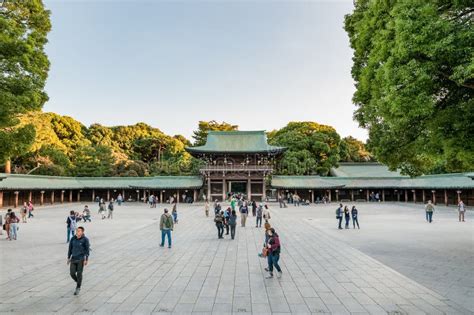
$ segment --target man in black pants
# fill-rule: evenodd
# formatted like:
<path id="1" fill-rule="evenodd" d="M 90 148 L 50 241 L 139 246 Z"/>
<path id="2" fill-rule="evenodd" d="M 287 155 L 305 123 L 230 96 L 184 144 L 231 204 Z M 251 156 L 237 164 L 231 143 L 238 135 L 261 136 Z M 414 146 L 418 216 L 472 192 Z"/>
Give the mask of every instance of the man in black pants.
<path id="1" fill-rule="evenodd" d="M 78 295 L 80 291 L 82 280 L 82 275 L 83 269 L 88 263 L 88 261 L 90 246 L 88 238 L 84 234 L 84 227 L 78 227 L 76 231 L 76 235 L 72 238 L 69 244 L 68 257 L 67 263 L 70 264 L 70 274 L 73 280 L 77 283 L 76 288 L 74 295 Z"/>

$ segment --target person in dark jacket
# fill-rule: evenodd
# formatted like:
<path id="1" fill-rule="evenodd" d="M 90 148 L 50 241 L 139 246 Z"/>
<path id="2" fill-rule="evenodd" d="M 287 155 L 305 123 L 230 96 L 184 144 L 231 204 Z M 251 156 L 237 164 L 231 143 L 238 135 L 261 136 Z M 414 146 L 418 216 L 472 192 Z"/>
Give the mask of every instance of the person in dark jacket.
<path id="1" fill-rule="evenodd" d="M 255 200 L 253 200 L 251 204 L 252 208 L 252 215 L 255 217 L 256 216 L 257 204 Z"/>
<path id="2" fill-rule="evenodd" d="M 215 217 L 214 221 L 216 225 L 218 234 L 218 239 L 222 239 L 223 238 L 224 228 L 224 221 L 223 210 L 215 215 Z"/>
<path id="3" fill-rule="evenodd" d="M 268 232 L 269 238 L 267 244 L 268 250 L 268 254 L 267 258 L 268 262 L 268 269 L 266 269 L 269 273 L 268 278 L 273 278 L 273 268 L 277 269 L 277 277 L 280 278 L 282 273 L 282 271 L 279 265 L 280 254 L 281 248 L 279 237 L 275 231 L 272 227 Z"/>
<path id="4" fill-rule="evenodd" d="M 70 266 L 70 274 L 72 278 L 76 283 L 76 289 L 73 295 L 77 295 L 79 294 L 82 282 L 82 275 L 84 266 L 88 265 L 88 261 L 90 250 L 90 243 L 88 239 L 84 234 L 84 227 L 78 227 L 75 234 L 69 243 L 68 256 L 67 262 Z"/>
<path id="5" fill-rule="evenodd" d="M 232 210 L 228 220 L 228 224 L 230 227 L 231 239 L 233 240 L 235 237 L 236 226 L 237 218 L 236 211 L 234 210 Z"/>
<path id="6" fill-rule="evenodd" d="M 358 219 L 358 211 L 356 207 L 354 205 L 351 210 L 352 219 L 353 225 L 354 230 L 355 228 L 356 223 L 359 230 L 360 229 Z"/>
<path id="7" fill-rule="evenodd" d="M 343 206 L 341 203 L 340 205 L 336 210 L 336 218 L 338 221 L 338 229 L 342 229 L 342 225 L 341 227 L 342 222 Z"/>
<path id="8" fill-rule="evenodd" d="M 346 205 L 344 208 L 345 227 L 345 229 L 349 229 L 350 215 L 349 209 Z"/>

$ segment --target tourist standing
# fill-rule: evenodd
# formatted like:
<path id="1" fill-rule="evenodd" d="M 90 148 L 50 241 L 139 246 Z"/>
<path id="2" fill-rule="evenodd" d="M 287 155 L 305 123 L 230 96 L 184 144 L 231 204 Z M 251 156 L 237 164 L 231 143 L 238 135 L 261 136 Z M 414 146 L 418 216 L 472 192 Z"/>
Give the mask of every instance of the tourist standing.
<path id="1" fill-rule="evenodd" d="M 28 203 L 28 218 L 30 218 L 34 217 L 33 213 L 34 209 L 34 207 L 32 202 L 31 199 Z"/>
<path id="2" fill-rule="evenodd" d="M 220 203 L 216 200 L 214 204 L 214 211 L 215 215 L 219 213 L 220 213 L 221 209 L 221 207 Z"/>
<path id="3" fill-rule="evenodd" d="M 342 224 L 343 210 L 343 206 L 341 203 L 338 208 L 336 210 L 336 218 L 338 221 L 338 229 L 342 229 Z"/>
<path id="4" fill-rule="evenodd" d="M 236 212 L 235 210 L 231 210 L 231 213 L 229 217 L 229 223 L 231 235 L 231 239 L 234 240 L 235 236 L 236 226 L 237 217 Z"/>
<path id="5" fill-rule="evenodd" d="M 295 207 L 298 206 L 300 206 L 300 198 L 298 194 L 296 192 L 293 196 L 293 202 Z"/>
<path id="6" fill-rule="evenodd" d="M 210 204 L 209 206 L 209 201 L 206 200 L 205 203 L 205 213 L 206 217 L 209 217 L 209 210 Z"/>
<path id="7" fill-rule="evenodd" d="M 218 239 L 222 239 L 223 238 L 224 226 L 223 228 L 224 221 L 223 212 L 221 211 L 215 215 L 214 221 L 216 225 L 218 235 Z"/>
<path id="8" fill-rule="evenodd" d="M 354 205 L 351 210 L 352 219 L 353 225 L 354 230 L 355 228 L 356 223 L 359 230 L 360 229 L 358 219 L 358 211 L 356 207 Z"/>
<path id="9" fill-rule="evenodd" d="M 427 222 L 432 223 L 432 218 L 434 210 L 434 205 L 433 205 L 431 200 L 429 200 L 425 207 L 425 211 L 426 219 Z"/>
<path id="10" fill-rule="evenodd" d="M 70 266 L 70 275 L 76 283 L 76 287 L 74 295 L 78 295 L 81 289 L 83 268 L 88 264 L 88 260 L 90 251 L 90 245 L 89 240 L 84 234 L 84 229 L 82 226 L 77 228 L 77 233 L 71 240 L 69 244 L 68 253 L 68 258 L 67 262 Z"/>
<path id="11" fill-rule="evenodd" d="M 171 238 L 171 231 L 173 230 L 174 222 L 173 224 L 173 219 L 169 213 L 168 214 L 168 209 L 165 208 L 160 220 L 161 240 L 161 242 L 160 247 L 164 247 L 165 239 L 166 236 L 168 239 L 168 248 L 171 248 L 172 241 Z"/>
<path id="12" fill-rule="evenodd" d="M 111 199 L 108 206 L 108 216 L 107 218 L 109 219 L 113 219 L 114 204 L 114 200 L 112 199 Z"/>
<path id="13" fill-rule="evenodd" d="M 244 227 L 245 227 L 246 221 L 248 214 L 248 207 L 246 202 L 245 202 L 240 206 L 241 220 L 241 226 Z"/>
<path id="14" fill-rule="evenodd" d="M 268 270 L 269 274 L 266 278 L 273 278 L 273 270 L 274 268 L 278 271 L 277 277 L 280 278 L 282 273 L 282 271 L 279 265 L 280 254 L 281 250 L 280 240 L 278 235 L 275 231 L 274 228 L 270 228 L 268 233 L 269 237 L 267 248 L 268 246 L 268 254 L 267 258 L 268 264 Z"/>
<path id="15" fill-rule="evenodd" d="M 224 215 L 224 226 L 226 231 L 226 235 L 229 235 L 229 218 L 231 213 L 231 209 L 229 206 L 224 212 L 223 217 Z"/>
<path id="16" fill-rule="evenodd" d="M 262 204 L 260 204 L 257 209 L 256 212 L 256 228 L 261 227 L 262 223 L 263 213 L 263 208 Z"/>
<path id="17" fill-rule="evenodd" d="M 236 200 L 237 199 L 233 196 L 232 196 L 230 204 L 231 208 L 231 210 L 235 210 Z"/>
<path id="18" fill-rule="evenodd" d="M 345 229 L 349 229 L 350 215 L 349 209 L 346 205 L 344 208 L 345 227 Z"/>
<path id="19" fill-rule="evenodd" d="M 8 224 L 10 231 L 9 236 L 9 240 L 17 240 L 18 222 L 19 224 L 20 220 L 12 210 L 9 215 L 7 219 Z"/>
<path id="20" fill-rule="evenodd" d="M 3 235 L 3 231 L 5 228 L 4 224 L 3 223 L 3 217 L 0 213 L 0 235 Z"/>
<path id="21" fill-rule="evenodd" d="M 121 206 L 122 202 L 123 202 L 123 198 L 122 194 L 119 194 L 117 197 L 117 202 L 118 206 Z"/>
<path id="22" fill-rule="evenodd" d="M 67 218 L 66 222 L 67 226 L 67 242 L 70 242 L 71 236 L 74 236 L 76 231 L 77 225 L 77 223 L 75 213 L 72 209 L 70 212 L 70 214 Z"/>
<path id="23" fill-rule="evenodd" d="M 256 213 L 257 205 L 255 200 L 254 199 L 251 203 L 252 209 L 252 214 L 254 218 L 256 215 Z"/>
<path id="24" fill-rule="evenodd" d="M 458 210 L 459 218 L 459 222 L 465 222 L 465 213 L 466 209 L 465 205 L 461 199 L 458 204 Z"/>
<path id="25" fill-rule="evenodd" d="M 7 238 L 5 239 L 9 240 L 10 238 L 10 228 L 9 217 L 12 211 L 12 209 L 8 209 L 6 214 L 5 215 L 4 220 L 5 224 L 4 222 L 5 227 L 4 228 L 7 234 Z"/>
<path id="26" fill-rule="evenodd" d="M 28 209 L 27 201 L 26 203 L 25 201 L 21 209 L 21 215 L 22 223 L 27 223 L 27 218 L 26 220 Z"/>

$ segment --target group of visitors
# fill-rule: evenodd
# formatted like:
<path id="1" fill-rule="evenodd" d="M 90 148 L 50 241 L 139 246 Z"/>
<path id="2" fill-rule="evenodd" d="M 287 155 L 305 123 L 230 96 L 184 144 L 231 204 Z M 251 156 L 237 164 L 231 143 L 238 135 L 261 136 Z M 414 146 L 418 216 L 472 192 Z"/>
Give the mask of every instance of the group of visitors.
<path id="1" fill-rule="evenodd" d="M 27 219 L 34 217 L 33 212 L 34 209 L 32 201 L 28 201 L 30 202 L 24 202 L 22 207 L 21 210 L 21 215 L 22 223 L 27 223 Z"/>
<path id="2" fill-rule="evenodd" d="M 274 228 L 272 228 L 269 222 L 265 222 L 264 226 L 265 228 L 265 238 L 262 251 L 259 255 L 261 257 L 267 258 L 268 267 L 264 269 L 270 274 L 266 278 L 274 278 L 274 274 L 273 272 L 275 268 L 277 271 L 277 277 L 280 278 L 282 274 L 281 266 L 280 268 L 279 263 L 281 249 L 281 245 L 279 237 Z"/>
<path id="3" fill-rule="evenodd" d="M 0 234 L 3 234 L 3 230 L 5 230 L 7 234 L 7 238 L 6 239 L 11 241 L 13 240 L 17 240 L 17 238 L 19 227 L 20 218 L 15 214 L 12 209 L 8 209 L 6 214 L 5 215 L 4 219 L 3 219 L 0 214 L 0 223 L 2 227 L 1 231 L 0 229 Z"/>
<path id="4" fill-rule="evenodd" d="M 349 229 L 349 224 L 352 217 L 353 228 L 355 228 L 356 224 L 358 229 L 360 229 L 360 228 L 358 220 L 358 210 L 355 205 L 353 205 L 351 210 L 350 211 L 348 205 L 344 206 L 343 206 L 342 202 L 336 210 L 336 218 L 338 221 L 338 229 L 343 229 L 342 226 L 342 220 L 344 216 L 345 222 L 345 229 Z"/>
<path id="5" fill-rule="evenodd" d="M 428 200 L 427 204 L 425 206 L 425 218 L 428 223 L 432 223 L 433 221 L 433 214 L 435 210 L 435 206 L 431 200 Z M 458 211 L 458 218 L 459 222 L 465 222 L 465 213 L 467 209 L 463 201 L 461 200 L 460 200 L 457 207 Z"/>
<path id="6" fill-rule="evenodd" d="M 108 205 L 106 205 L 106 201 L 102 198 L 100 198 L 98 205 L 99 206 L 98 213 L 100 216 L 101 214 L 101 219 L 106 219 L 104 218 L 113 219 L 114 207 L 114 201 L 113 197 L 108 203 Z"/>

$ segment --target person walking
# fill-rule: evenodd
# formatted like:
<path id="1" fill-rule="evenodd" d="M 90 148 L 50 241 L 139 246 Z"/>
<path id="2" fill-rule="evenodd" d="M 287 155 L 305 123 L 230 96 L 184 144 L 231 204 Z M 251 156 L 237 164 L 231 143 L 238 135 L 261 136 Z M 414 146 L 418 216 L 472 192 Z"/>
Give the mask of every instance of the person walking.
<path id="1" fill-rule="evenodd" d="M 295 207 L 298 206 L 299 208 L 300 204 L 300 198 L 298 194 L 296 192 L 293 196 L 293 202 Z"/>
<path id="2" fill-rule="evenodd" d="M 117 197 L 117 202 L 118 206 L 121 206 L 122 202 L 123 202 L 123 198 L 122 194 L 119 194 Z"/>
<path id="3" fill-rule="evenodd" d="M 466 209 L 465 205 L 461 199 L 458 204 L 458 210 L 459 218 L 459 222 L 465 222 L 465 213 Z"/>
<path id="4" fill-rule="evenodd" d="M 105 202 L 102 198 L 99 203 L 99 209 L 98 213 L 101 215 L 102 219 L 105 219 L 106 216 L 105 215 L 106 209 Z"/>
<path id="5" fill-rule="evenodd" d="M 358 211 L 356 207 L 354 205 L 351 210 L 352 219 L 353 225 L 354 230 L 355 228 L 356 223 L 359 230 L 360 229 L 358 219 Z"/>
<path id="6" fill-rule="evenodd" d="M 277 271 L 277 277 L 280 278 L 282 274 L 281 266 L 280 268 L 279 263 L 281 249 L 281 246 L 279 237 L 274 228 L 270 228 L 269 233 L 268 231 L 269 238 L 267 246 L 268 248 L 268 254 L 267 258 L 268 264 L 268 270 L 269 274 L 266 278 L 273 278 L 273 273 L 274 267 Z"/>
<path id="7" fill-rule="evenodd" d="M 338 221 L 338 229 L 342 229 L 341 223 L 342 225 L 343 210 L 343 206 L 341 203 L 338 208 L 336 210 L 336 218 Z"/>
<path id="8" fill-rule="evenodd" d="M 269 208 L 267 204 L 265 204 L 263 208 L 263 220 L 264 218 L 265 222 L 269 222 L 269 221 L 271 218 L 271 216 Z"/>
<path id="9" fill-rule="evenodd" d="M 262 204 L 260 204 L 257 209 L 256 212 L 256 228 L 261 227 L 262 223 L 263 213 L 263 208 Z"/>
<path id="10" fill-rule="evenodd" d="M 346 205 L 344 208 L 345 227 L 345 229 L 349 229 L 350 215 L 349 209 Z"/>
<path id="11" fill-rule="evenodd" d="M 241 226 L 244 227 L 245 227 L 246 221 L 248 214 L 248 209 L 247 202 L 245 202 L 240 206 L 241 220 Z"/>
<path id="12" fill-rule="evenodd" d="M 172 216 L 168 213 L 168 209 L 165 208 L 160 220 L 161 240 L 161 242 L 160 247 L 164 247 L 165 239 L 166 236 L 168 239 L 168 248 L 171 248 L 172 243 L 171 236 L 171 232 L 173 229 L 174 225 Z"/>
<path id="13" fill-rule="evenodd" d="M 231 238 L 233 241 L 235 237 L 236 225 L 237 219 L 237 215 L 235 210 L 231 210 L 231 213 L 229 217 L 229 222 L 231 237 Z"/>
<path id="14" fill-rule="evenodd" d="M 236 200 L 237 199 L 233 196 L 232 196 L 230 204 L 232 210 L 235 210 Z"/>
<path id="15" fill-rule="evenodd" d="M 223 217 L 224 215 L 224 226 L 226 231 L 226 235 L 229 235 L 229 227 L 230 229 L 229 222 L 229 218 L 231 214 L 231 209 L 229 206 L 224 212 Z"/>
<path id="16" fill-rule="evenodd" d="M 177 209 L 175 208 L 173 208 L 172 213 L 173 220 L 174 224 L 177 224 L 178 222 L 178 216 Z"/>
<path id="17" fill-rule="evenodd" d="M 76 288 L 73 295 L 78 295 L 81 289 L 82 281 L 83 268 L 88 265 L 88 260 L 90 252 L 90 243 L 88 238 L 84 234 L 84 228 L 81 226 L 77 228 L 76 236 L 75 234 L 69 243 L 67 259 L 67 264 L 70 265 L 70 275 L 72 279 L 76 282 Z"/>
<path id="18" fill-rule="evenodd" d="M 8 209 L 7 212 L 4 217 L 4 228 L 7 234 L 7 240 L 10 240 L 10 223 L 9 218 L 12 211 L 12 209 Z"/>
<path id="19" fill-rule="evenodd" d="M 20 220 L 12 210 L 9 215 L 7 219 L 8 224 L 10 232 L 9 235 L 9 240 L 17 240 L 18 222 L 19 224 Z"/>
<path id="20" fill-rule="evenodd" d="M 27 202 L 24 202 L 24 203 L 21 209 L 21 215 L 22 223 L 27 223 L 27 219 L 25 218 L 27 218 L 28 208 Z"/>
<path id="21" fill-rule="evenodd" d="M 209 217 L 209 206 L 210 208 L 209 202 L 210 201 L 206 200 L 205 205 L 205 213 L 206 217 Z"/>
<path id="22" fill-rule="evenodd" d="M 434 210 L 435 210 L 431 200 L 428 200 L 428 202 L 425 207 L 425 211 L 426 219 L 427 222 L 432 223 L 432 218 Z"/>
<path id="23" fill-rule="evenodd" d="M 252 214 L 254 218 L 256 216 L 257 204 L 255 200 L 254 199 L 251 203 L 252 209 Z"/>
<path id="24" fill-rule="evenodd" d="M 30 218 L 34 217 L 33 213 L 34 209 L 34 207 L 32 202 L 31 199 L 28 203 L 28 218 Z"/>
<path id="25" fill-rule="evenodd" d="M 67 227 L 67 243 L 69 243 L 72 235 L 72 238 L 75 234 L 77 226 L 77 222 L 75 214 L 76 213 L 72 210 L 71 209 L 69 216 L 68 216 L 66 221 Z"/>
<path id="26" fill-rule="evenodd" d="M 215 215 L 214 221 L 216 225 L 218 235 L 218 239 L 222 239 L 223 238 L 224 226 L 223 228 L 224 223 L 223 210 Z"/>
<path id="27" fill-rule="evenodd" d="M 109 219 L 113 219 L 114 204 L 114 200 L 112 199 L 111 199 L 108 206 L 108 216 L 107 218 Z"/>

